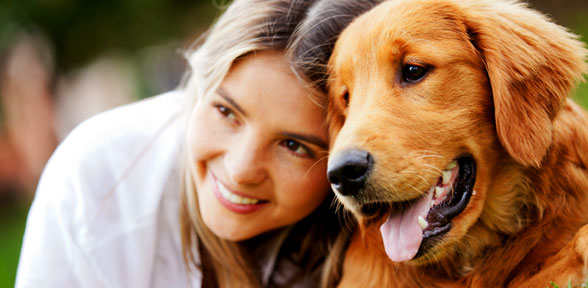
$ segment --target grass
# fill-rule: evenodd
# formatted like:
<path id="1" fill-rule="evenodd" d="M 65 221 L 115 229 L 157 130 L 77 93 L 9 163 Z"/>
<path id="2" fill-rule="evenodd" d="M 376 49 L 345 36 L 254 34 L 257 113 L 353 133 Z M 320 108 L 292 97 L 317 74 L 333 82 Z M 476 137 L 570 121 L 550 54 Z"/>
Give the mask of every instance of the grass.
<path id="1" fill-rule="evenodd" d="M 554 288 L 559 288 L 561 287 L 552 281 L 550 281 L 550 283 L 553 287 Z M 571 288 L 571 279 L 568 283 L 568 288 Z"/>
<path id="2" fill-rule="evenodd" d="M 550 285 L 554 288 L 559 288 L 561 287 L 552 281 L 550 281 Z M 580 287 L 588 287 L 588 280 L 587 278 L 587 282 L 581 285 Z M 570 279 L 567 286 L 567 288 L 572 288 L 571 281 Z M 576 285 L 575 287 L 577 287 Z"/>
<path id="3" fill-rule="evenodd" d="M 585 77 L 585 81 L 579 84 L 574 90 L 572 95 L 572 99 L 577 103 L 583 107 L 584 109 L 588 109 L 588 77 Z"/>
<path id="4" fill-rule="evenodd" d="M 4 199 L 0 199 L 0 248 L 0 275 L 0 287 L 14 287 L 17 267 L 25 226 L 27 211 L 28 213 L 29 203 L 14 200 L 4 201 Z"/>

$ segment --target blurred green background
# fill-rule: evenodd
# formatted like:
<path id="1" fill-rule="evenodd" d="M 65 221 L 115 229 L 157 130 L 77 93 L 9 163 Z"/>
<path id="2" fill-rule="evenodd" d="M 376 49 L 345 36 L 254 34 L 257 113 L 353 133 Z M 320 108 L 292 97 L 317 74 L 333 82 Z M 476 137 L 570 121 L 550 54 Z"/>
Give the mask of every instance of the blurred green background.
<path id="1" fill-rule="evenodd" d="M 223 0 L 0 0 L 0 287 L 13 287 L 27 214 L 41 170 L 54 148 L 79 121 L 105 109 L 172 89 L 178 85 L 186 66 L 182 53 L 211 23 L 228 1 Z"/>
<path id="2" fill-rule="evenodd" d="M 105 109 L 172 89 L 178 85 L 185 69 L 182 53 L 209 25 L 228 1 L 208 0 L 0 0 L 0 97 L 0 288 L 13 286 L 27 212 L 42 168 L 56 145 L 80 121 Z M 588 38 L 588 0 L 535 0 L 530 2 L 533 7 L 550 15 L 560 24 L 570 28 L 585 42 Z M 588 84 L 582 83 L 574 92 L 574 98 L 588 109 Z"/>

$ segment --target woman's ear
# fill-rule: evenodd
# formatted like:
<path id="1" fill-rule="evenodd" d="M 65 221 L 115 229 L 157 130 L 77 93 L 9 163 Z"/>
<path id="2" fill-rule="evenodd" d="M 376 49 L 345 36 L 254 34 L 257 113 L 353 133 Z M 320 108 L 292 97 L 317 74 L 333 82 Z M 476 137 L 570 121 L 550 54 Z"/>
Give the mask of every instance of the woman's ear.
<path id="1" fill-rule="evenodd" d="M 495 112 L 496 129 L 499 140 L 508 153 L 517 161 L 526 166 L 539 167 L 552 141 L 552 121 L 563 105 L 571 89 L 586 71 L 585 58 L 587 54 L 584 44 L 564 28 L 551 22 L 543 15 L 526 7 L 524 4 L 511 2 L 502 4 L 482 1 L 489 4 L 462 4 L 471 41 L 484 59 L 492 90 Z"/>

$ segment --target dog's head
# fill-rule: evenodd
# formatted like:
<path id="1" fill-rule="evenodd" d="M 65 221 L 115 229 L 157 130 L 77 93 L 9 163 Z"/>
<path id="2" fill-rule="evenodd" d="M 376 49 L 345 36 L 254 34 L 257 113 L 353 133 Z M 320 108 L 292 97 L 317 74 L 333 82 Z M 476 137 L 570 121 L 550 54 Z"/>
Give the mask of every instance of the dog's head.
<path id="1" fill-rule="evenodd" d="M 520 209 L 513 203 L 518 195 L 493 195 L 499 175 L 510 166 L 539 168 L 551 144 L 552 121 L 564 103 L 569 91 L 585 70 L 585 50 L 576 37 L 520 3 L 489 0 L 397 0 L 385 2 L 358 18 L 345 29 L 337 42 L 329 63 L 329 120 L 333 138 L 328 175 L 339 200 L 357 216 L 382 225 L 380 229 L 388 256 L 395 261 L 429 262 L 440 257 L 447 251 L 463 244 L 463 240 L 476 224 L 503 232 L 517 230 L 509 223 L 496 223 L 500 215 L 511 215 L 502 211 Z"/>

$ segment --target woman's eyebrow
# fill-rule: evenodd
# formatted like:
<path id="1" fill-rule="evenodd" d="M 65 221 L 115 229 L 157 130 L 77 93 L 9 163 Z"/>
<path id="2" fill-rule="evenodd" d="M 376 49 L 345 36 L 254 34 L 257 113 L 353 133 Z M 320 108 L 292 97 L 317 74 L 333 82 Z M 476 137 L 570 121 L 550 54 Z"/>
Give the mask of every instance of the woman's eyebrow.
<path id="1" fill-rule="evenodd" d="M 313 144 L 323 149 L 328 149 L 328 144 L 322 139 L 316 136 L 312 135 L 302 134 L 288 132 L 284 132 L 283 131 L 282 136 L 299 140 L 309 143 Z"/>
<path id="2" fill-rule="evenodd" d="M 233 100 L 226 91 L 219 87 L 216 91 L 217 94 L 224 99 L 240 113 L 244 116 L 247 116 L 247 114 L 244 109 Z"/>

